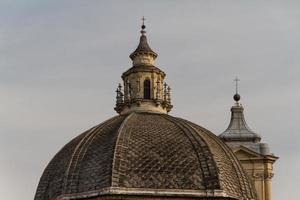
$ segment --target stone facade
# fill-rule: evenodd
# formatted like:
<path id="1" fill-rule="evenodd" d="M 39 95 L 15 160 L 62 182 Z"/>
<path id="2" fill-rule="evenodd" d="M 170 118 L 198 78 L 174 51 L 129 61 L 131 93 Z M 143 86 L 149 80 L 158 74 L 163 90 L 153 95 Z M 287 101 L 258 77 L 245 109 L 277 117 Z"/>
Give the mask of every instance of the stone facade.
<path id="1" fill-rule="evenodd" d="M 164 81 L 165 77 L 165 73 L 161 70 L 153 66 L 133 66 L 132 68 L 125 72 L 122 76 L 124 88 L 124 100 L 120 101 L 123 102 L 116 105 L 117 110 L 120 110 L 120 114 L 124 114 L 129 113 L 133 111 L 149 111 L 163 113 L 167 113 L 171 110 L 172 106 L 170 103 L 170 89 Z M 147 81 L 150 87 L 146 88 Z M 148 89 L 148 91 L 145 90 Z"/>
<path id="2" fill-rule="evenodd" d="M 243 167 L 247 173 L 254 183 L 257 192 L 258 198 L 260 200 L 271 200 L 272 198 L 272 179 L 274 175 L 273 170 L 273 164 L 278 158 L 272 155 L 265 155 L 259 154 L 246 148 L 242 146 L 239 148 L 234 149 L 234 152 L 240 161 Z"/>

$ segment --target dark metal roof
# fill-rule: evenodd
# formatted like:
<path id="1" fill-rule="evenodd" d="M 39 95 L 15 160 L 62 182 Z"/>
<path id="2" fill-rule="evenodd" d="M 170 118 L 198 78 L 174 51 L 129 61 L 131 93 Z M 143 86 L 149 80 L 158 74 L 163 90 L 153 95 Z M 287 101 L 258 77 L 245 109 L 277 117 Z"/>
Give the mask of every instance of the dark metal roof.
<path id="1" fill-rule="evenodd" d="M 188 196 L 209 199 L 241 199 L 245 200 L 256 199 L 255 190 L 234 154 L 219 138 L 204 128 L 185 120 L 164 114 L 140 113 L 132 113 L 128 115 L 122 115 L 114 117 L 94 127 L 75 138 L 59 151 L 47 166 L 40 180 L 34 200 L 71 199 L 86 199 L 103 195 L 121 194 L 125 195 L 170 196 Z"/>
<path id="2" fill-rule="evenodd" d="M 146 53 L 151 54 L 155 59 L 157 56 L 157 55 L 150 47 L 147 41 L 147 39 L 146 35 L 142 34 L 140 37 L 140 41 L 138 46 L 134 52 L 130 54 L 130 58 L 133 59 L 137 54 L 142 53 Z"/>
<path id="3" fill-rule="evenodd" d="M 249 142 L 259 142 L 261 139 L 260 135 L 251 130 L 247 124 L 243 113 L 243 107 L 238 103 L 231 108 L 231 118 L 230 123 L 228 127 L 219 137 L 226 141 Z"/>

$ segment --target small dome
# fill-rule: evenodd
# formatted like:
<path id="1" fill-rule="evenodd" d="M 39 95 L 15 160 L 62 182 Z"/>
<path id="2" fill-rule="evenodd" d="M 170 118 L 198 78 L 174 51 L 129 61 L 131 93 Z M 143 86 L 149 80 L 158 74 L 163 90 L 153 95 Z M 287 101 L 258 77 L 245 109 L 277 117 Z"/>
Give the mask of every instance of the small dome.
<path id="1" fill-rule="evenodd" d="M 217 136 L 205 129 L 188 121 L 165 114 L 143 113 L 134 112 L 128 115 L 120 115 L 112 118 L 94 127 L 75 138 L 62 148 L 49 163 L 42 176 L 34 200 L 75 199 L 95 199 L 100 196 L 121 195 L 134 196 L 149 195 L 159 197 L 185 197 L 201 199 L 234 199 L 245 200 L 256 199 L 255 191 L 249 179 L 231 150 Z"/>
<path id="2" fill-rule="evenodd" d="M 134 52 L 130 54 L 130 58 L 132 59 L 137 55 L 140 53 L 147 53 L 151 55 L 155 58 L 157 57 L 157 55 L 150 47 L 147 41 L 147 37 L 145 35 L 141 35 L 139 44 L 138 45 L 138 46 Z"/>
<path id="3" fill-rule="evenodd" d="M 144 29 L 147 27 L 143 24 L 141 28 L 142 28 L 141 32 L 140 41 L 137 48 L 136 49 L 133 53 L 131 53 L 129 57 L 133 60 L 138 54 L 147 54 L 152 55 L 154 59 L 157 57 L 157 53 L 154 52 L 150 47 L 147 41 L 147 38 L 145 34 L 147 32 Z"/>

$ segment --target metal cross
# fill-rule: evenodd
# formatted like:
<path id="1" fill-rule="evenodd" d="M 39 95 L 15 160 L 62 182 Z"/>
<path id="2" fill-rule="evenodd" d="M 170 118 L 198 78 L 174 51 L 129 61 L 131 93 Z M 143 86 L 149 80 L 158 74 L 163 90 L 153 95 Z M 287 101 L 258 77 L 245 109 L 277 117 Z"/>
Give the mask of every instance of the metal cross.
<path id="1" fill-rule="evenodd" d="M 236 83 L 236 95 L 238 92 L 238 81 L 240 81 L 240 79 L 238 79 L 237 75 L 236 78 L 234 80 Z"/>
<path id="2" fill-rule="evenodd" d="M 144 16 L 143 16 L 141 20 L 142 20 L 142 25 L 144 25 L 145 20 L 146 20 Z"/>

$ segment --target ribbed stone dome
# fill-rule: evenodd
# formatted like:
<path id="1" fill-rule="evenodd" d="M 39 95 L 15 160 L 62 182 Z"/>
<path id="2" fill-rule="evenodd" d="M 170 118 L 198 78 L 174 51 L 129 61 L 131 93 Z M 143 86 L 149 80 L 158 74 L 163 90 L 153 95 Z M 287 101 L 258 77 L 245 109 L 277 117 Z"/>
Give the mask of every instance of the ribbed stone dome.
<path id="1" fill-rule="evenodd" d="M 112 118 L 88 130 L 72 140 L 59 151 L 47 166 L 40 180 L 34 200 L 75 199 L 99 199 L 111 196 L 127 199 L 134 196 L 150 197 L 169 199 L 176 197 L 183 199 L 187 198 L 196 199 L 234 199 L 245 200 L 256 199 L 255 191 L 251 183 L 234 154 L 217 136 L 205 129 L 188 121 L 165 114 L 143 113 L 132 112 L 128 115 L 120 115 Z"/>

